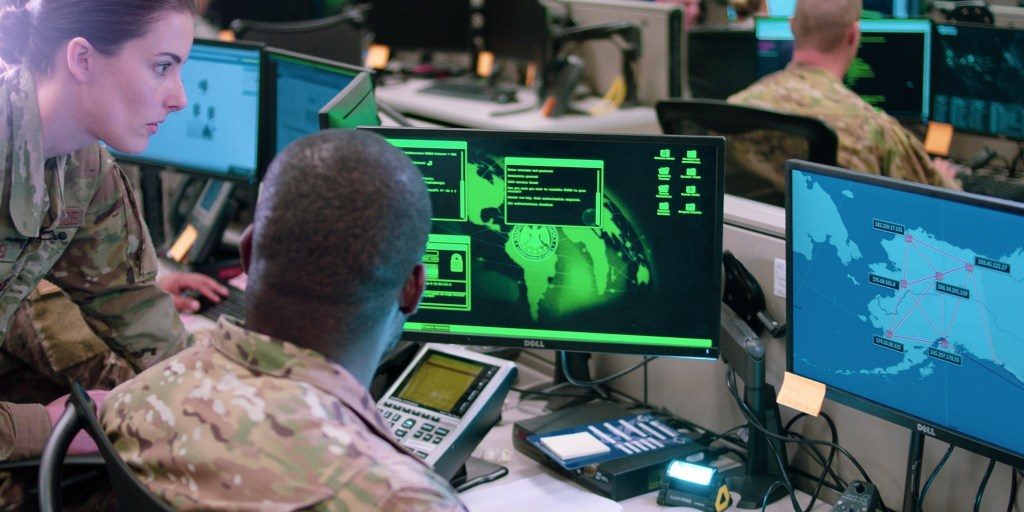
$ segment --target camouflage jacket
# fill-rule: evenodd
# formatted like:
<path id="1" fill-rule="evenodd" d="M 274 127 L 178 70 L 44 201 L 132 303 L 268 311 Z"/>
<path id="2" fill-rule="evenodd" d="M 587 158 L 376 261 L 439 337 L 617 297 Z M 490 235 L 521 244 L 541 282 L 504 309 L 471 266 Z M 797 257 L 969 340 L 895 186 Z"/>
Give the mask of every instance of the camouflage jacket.
<path id="1" fill-rule="evenodd" d="M 221 317 L 210 338 L 146 371 L 112 391 L 101 409 L 101 420 L 116 449 L 144 483 L 176 509 L 201 510 L 446 511 L 465 510 L 449 484 L 396 443 L 378 413 L 370 394 L 349 372 L 315 352 L 247 330 L 228 317 Z"/>
<path id="2" fill-rule="evenodd" d="M 174 309 L 172 298 L 155 284 L 156 254 L 127 179 L 104 148 L 96 144 L 67 155 L 46 159 L 43 154 L 41 120 L 31 73 L 17 66 L 0 77 L 0 162 L 3 166 L 0 182 L 0 206 L 5 214 L 0 217 L 0 346 L 7 335 L 14 313 L 43 277 L 62 288 L 80 308 L 87 323 L 112 349 L 127 358 L 137 369 L 148 367 L 184 347 L 191 340 Z"/>
<path id="3" fill-rule="evenodd" d="M 869 105 L 830 73 L 821 68 L 791 62 L 784 70 L 768 75 L 744 90 L 729 97 L 728 102 L 821 119 L 836 132 L 839 144 L 837 162 L 839 166 L 859 171 L 911 181 L 953 188 L 960 188 L 935 170 L 920 142 L 893 118 Z M 784 181 L 783 168 L 772 170 L 777 176 L 766 176 L 782 189 Z M 771 148 L 764 148 L 766 153 L 772 153 Z"/>

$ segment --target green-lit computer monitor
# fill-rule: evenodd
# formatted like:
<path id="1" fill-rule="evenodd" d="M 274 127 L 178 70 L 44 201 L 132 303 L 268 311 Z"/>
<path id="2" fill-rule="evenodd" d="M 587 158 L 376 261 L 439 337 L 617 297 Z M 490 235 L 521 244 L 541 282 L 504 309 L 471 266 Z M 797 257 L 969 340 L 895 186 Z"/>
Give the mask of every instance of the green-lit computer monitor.
<path id="1" fill-rule="evenodd" d="M 376 126 L 380 125 L 371 75 L 365 72 L 360 74 L 320 110 L 318 116 L 321 129 L 337 128 L 352 129 L 361 126 Z"/>
<path id="2" fill-rule="evenodd" d="M 410 156 L 424 174 L 433 204 L 433 226 L 425 257 L 427 286 L 419 312 L 406 323 L 405 340 L 598 352 L 685 356 L 717 358 L 720 324 L 724 139 L 715 137 L 598 135 L 400 128 L 372 128 Z"/>

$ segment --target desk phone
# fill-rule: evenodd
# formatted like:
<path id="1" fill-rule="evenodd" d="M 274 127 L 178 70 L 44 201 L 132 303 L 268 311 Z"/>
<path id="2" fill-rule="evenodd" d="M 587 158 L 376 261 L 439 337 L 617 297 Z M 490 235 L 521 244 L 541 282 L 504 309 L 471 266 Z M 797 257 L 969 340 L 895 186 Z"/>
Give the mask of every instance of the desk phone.
<path id="1" fill-rule="evenodd" d="M 425 344 L 396 382 L 377 402 L 378 409 L 400 443 L 431 465 L 438 474 L 447 479 L 452 479 L 483 437 L 499 419 L 503 402 L 516 377 L 517 369 L 514 362 L 447 345 Z"/>

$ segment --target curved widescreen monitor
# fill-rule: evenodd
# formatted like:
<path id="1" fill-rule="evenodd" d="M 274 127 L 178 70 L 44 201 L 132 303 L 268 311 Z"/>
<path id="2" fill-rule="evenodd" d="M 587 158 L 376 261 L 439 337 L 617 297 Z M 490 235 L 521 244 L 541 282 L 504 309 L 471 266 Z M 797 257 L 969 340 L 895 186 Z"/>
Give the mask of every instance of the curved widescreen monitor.
<path id="1" fill-rule="evenodd" d="M 1016 405 L 1024 401 L 1024 323 L 1019 322 L 1024 297 L 1024 205 L 1020 204 L 796 161 L 789 162 L 788 273 L 789 371 L 826 384 L 829 397 L 883 418 L 1018 467 L 1024 466 L 1023 408 Z"/>
<path id="2" fill-rule="evenodd" d="M 932 120 L 951 124 L 959 131 L 1024 140 L 1024 65 L 1020 59 L 1024 52 L 1024 29 L 992 28 L 986 25 L 936 24 L 933 37 L 932 64 L 933 69 Z"/>
<path id="3" fill-rule="evenodd" d="M 427 287 L 418 313 L 405 324 L 405 340 L 712 358 L 717 357 L 720 322 L 720 298 L 724 139 L 713 137 L 597 135 L 398 128 L 372 128 L 402 150 L 421 168 L 431 194 L 434 222 L 426 253 Z"/>
<path id="4" fill-rule="evenodd" d="M 262 61 L 260 45 L 200 40 L 195 40 L 188 58 L 181 69 L 181 77 L 187 100 L 184 110 L 170 114 L 152 137 L 147 148 L 142 153 L 134 155 L 112 152 L 120 159 L 146 164 L 174 167 L 179 170 L 201 174 L 215 178 L 254 183 L 258 181 L 262 91 Z"/>

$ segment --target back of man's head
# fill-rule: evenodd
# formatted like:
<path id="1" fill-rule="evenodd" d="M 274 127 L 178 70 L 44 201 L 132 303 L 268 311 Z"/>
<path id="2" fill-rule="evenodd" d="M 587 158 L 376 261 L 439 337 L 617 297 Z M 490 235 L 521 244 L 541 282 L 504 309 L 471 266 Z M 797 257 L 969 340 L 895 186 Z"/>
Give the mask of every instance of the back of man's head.
<path id="1" fill-rule="evenodd" d="M 796 48 L 812 48 L 824 53 L 829 53 L 839 47 L 843 42 L 852 24 L 860 19 L 862 7 L 862 0 L 798 0 L 792 22 Z"/>
<path id="2" fill-rule="evenodd" d="M 404 154 L 377 135 L 369 132 L 330 130 L 305 137 L 287 146 L 272 162 L 265 177 L 256 209 L 249 274 L 249 307 L 261 315 L 307 311 L 310 316 L 328 311 L 332 321 L 367 321 L 366 313 L 376 309 L 393 310 L 401 288 L 422 258 L 430 226 L 431 212 L 430 200 L 421 173 Z M 309 323 L 324 319 L 306 318 Z"/>

